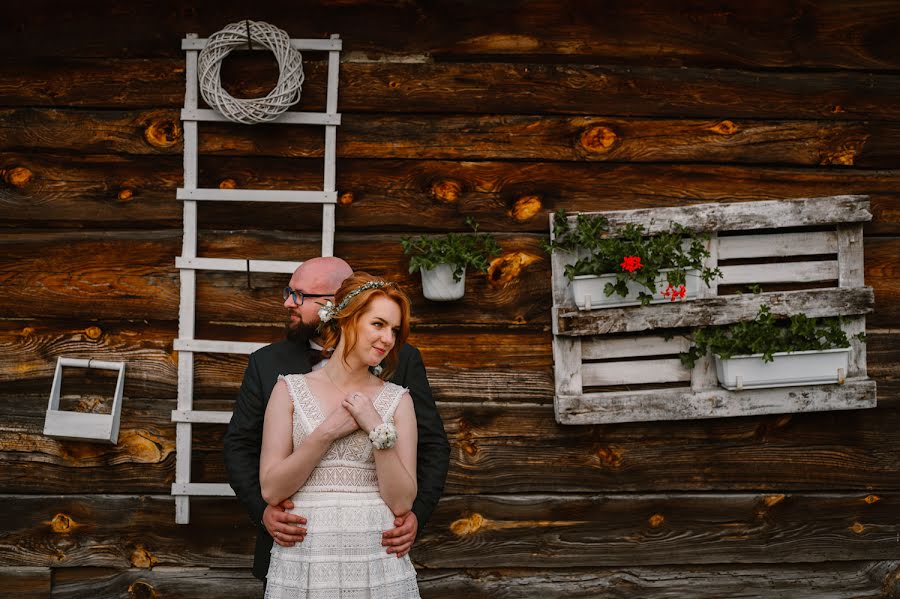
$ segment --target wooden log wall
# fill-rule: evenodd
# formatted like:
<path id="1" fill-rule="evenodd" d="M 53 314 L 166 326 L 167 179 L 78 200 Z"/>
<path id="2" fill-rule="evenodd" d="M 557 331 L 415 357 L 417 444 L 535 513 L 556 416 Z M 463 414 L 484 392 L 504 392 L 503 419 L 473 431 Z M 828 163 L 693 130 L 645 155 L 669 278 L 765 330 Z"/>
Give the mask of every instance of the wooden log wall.
<path id="1" fill-rule="evenodd" d="M 190 525 L 174 524 L 175 425 L 169 421 L 176 393 L 179 284 L 174 262 L 182 246 L 182 207 L 174 192 L 182 181 L 184 62 L 179 40 L 190 31 L 206 36 L 243 17 L 275 23 L 297 38 L 341 34 L 344 44 L 339 93 L 337 252 L 358 268 L 397 279 L 414 297 L 413 343 L 421 348 L 453 448 L 446 496 L 412 552 L 424 597 L 899 597 L 900 573 L 900 168 L 900 4 L 883 0 L 648 3 L 559 1 L 433 2 L 271 2 L 252 6 L 232 0 L 142 3 L 100 0 L 68 4 L 36 0 L 0 20 L 0 509 L 0 583 L 6 597 L 258 597 L 262 588 L 249 574 L 254 535 L 236 499 L 194 498 Z M 865 282 L 875 289 L 876 310 L 868 319 L 868 373 L 878 382 L 878 408 L 870 410 L 672 422 L 562 427 L 553 420 L 549 261 L 541 249 L 550 212 L 672 206 L 715 201 L 753 201 L 839 194 L 870 195 L 874 218 L 865 228 Z M 200 124 L 200 185 L 208 187 L 306 188 L 321 185 L 322 129 Z M 121 430 L 117 446 L 59 441 L 42 436 L 43 416 L 58 355 L 128 361 Z M 313 208 L 233 204 L 200 206 L 200 255 L 295 260 L 316 254 L 321 220 Z M 465 230 L 465 217 L 474 215 L 504 248 L 486 275 L 469 273 L 465 300 L 447 305 L 425 301 L 397 242 L 403 234 Z M 198 274 L 198 337 L 266 342 L 281 337 L 280 275 Z M 196 406 L 230 410 L 246 360 L 243 356 L 197 355 Z M 235 53 L 224 65 L 225 86 L 235 94 L 264 96 L 278 73 L 267 55 Z M 200 482 L 224 482 L 220 425 L 197 425 L 193 477 Z M 323 57 L 308 52 L 301 107 L 315 111 L 324 105 Z M 89 377 L 74 376 L 64 393 L 87 410 L 101 402 Z"/>

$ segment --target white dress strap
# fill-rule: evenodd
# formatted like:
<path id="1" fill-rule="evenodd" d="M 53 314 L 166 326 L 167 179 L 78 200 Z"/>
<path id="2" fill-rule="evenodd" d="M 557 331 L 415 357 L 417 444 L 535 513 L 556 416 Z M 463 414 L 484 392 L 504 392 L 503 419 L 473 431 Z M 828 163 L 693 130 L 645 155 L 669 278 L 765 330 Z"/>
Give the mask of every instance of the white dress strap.
<path id="1" fill-rule="evenodd" d="M 278 380 L 284 380 L 286 384 L 292 400 L 292 404 L 295 416 L 299 419 L 306 434 L 311 434 L 314 430 L 303 408 L 303 400 L 308 394 L 304 393 L 307 389 L 305 383 L 302 379 L 302 374 L 278 375 Z"/>
<path id="2" fill-rule="evenodd" d="M 391 391 L 390 400 L 383 414 L 383 422 L 392 422 L 394 414 L 402 398 L 409 390 L 403 387 L 392 383 L 387 383 L 392 385 Z"/>

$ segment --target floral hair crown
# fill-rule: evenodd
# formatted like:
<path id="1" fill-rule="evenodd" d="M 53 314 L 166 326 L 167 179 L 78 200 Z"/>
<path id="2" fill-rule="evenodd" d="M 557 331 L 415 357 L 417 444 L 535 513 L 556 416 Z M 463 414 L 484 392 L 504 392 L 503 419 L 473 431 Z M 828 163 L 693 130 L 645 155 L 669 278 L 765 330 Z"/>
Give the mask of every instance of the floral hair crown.
<path id="1" fill-rule="evenodd" d="M 391 285 L 392 283 L 380 280 L 372 280 L 349 292 L 336 307 L 330 300 L 326 300 L 325 304 L 318 311 L 318 316 L 323 324 L 331 320 L 339 313 L 359 294 L 370 289 L 380 288 Z"/>

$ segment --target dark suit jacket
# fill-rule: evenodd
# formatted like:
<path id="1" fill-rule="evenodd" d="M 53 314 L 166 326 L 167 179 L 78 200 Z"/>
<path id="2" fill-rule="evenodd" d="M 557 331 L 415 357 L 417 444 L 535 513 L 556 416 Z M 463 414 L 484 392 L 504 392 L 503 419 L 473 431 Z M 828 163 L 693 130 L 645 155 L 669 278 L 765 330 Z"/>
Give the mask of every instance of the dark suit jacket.
<path id="1" fill-rule="evenodd" d="M 224 456 L 230 484 L 237 496 L 248 510 L 251 520 L 258 529 L 253 566 L 253 575 L 264 580 L 268 570 L 273 540 L 261 523 L 266 504 L 261 495 L 259 479 L 259 464 L 264 416 L 268 400 L 280 374 L 308 373 L 310 369 L 306 348 L 291 340 L 283 340 L 262 348 L 251 355 L 224 441 Z M 418 430 L 417 477 L 418 493 L 412 509 L 418 518 L 420 532 L 424 527 L 442 493 L 449 465 L 449 444 L 431 392 L 419 351 L 409 344 L 400 349 L 398 368 L 391 381 L 409 389 L 413 400 Z"/>

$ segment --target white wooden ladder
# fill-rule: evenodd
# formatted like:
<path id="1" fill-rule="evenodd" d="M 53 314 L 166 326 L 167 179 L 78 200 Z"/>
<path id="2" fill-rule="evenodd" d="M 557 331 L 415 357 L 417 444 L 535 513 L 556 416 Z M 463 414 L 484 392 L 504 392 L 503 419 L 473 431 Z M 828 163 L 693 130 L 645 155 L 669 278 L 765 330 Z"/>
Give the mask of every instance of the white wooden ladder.
<path id="1" fill-rule="evenodd" d="M 176 266 L 180 271 L 180 303 L 178 336 L 173 345 L 178 354 L 178 376 L 177 409 L 172 411 L 172 421 L 176 423 L 176 474 L 171 493 L 175 497 L 176 523 L 187 524 L 190 517 L 189 496 L 233 496 L 234 492 L 227 483 L 191 483 L 192 423 L 229 423 L 232 412 L 193 410 L 194 352 L 249 354 L 267 344 L 261 343 L 195 339 L 196 270 L 273 273 L 292 273 L 301 262 L 262 260 L 239 258 L 206 258 L 197 256 L 197 201 L 216 201 L 314 203 L 323 205 L 321 256 L 333 256 L 335 221 L 334 212 L 337 196 L 335 188 L 336 142 L 336 127 L 341 123 L 341 116 L 337 111 L 338 75 L 342 42 L 338 35 L 331 35 L 330 39 L 291 39 L 291 45 L 298 50 L 320 51 L 328 53 L 326 112 L 286 112 L 271 123 L 278 124 L 324 125 L 325 131 L 323 190 L 255 190 L 198 188 L 198 121 L 228 121 L 219 112 L 198 108 L 198 56 L 208 40 L 198 38 L 197 34 L 188 34 L 182 41 L 182 49 L 186 51 L 186 88 L 184 108 L 181 113 L 184 135 L 184 187 L 177 190 L 177 199 L 183 201 L 184 238 L 181 256 L 176 258 Z"/>

